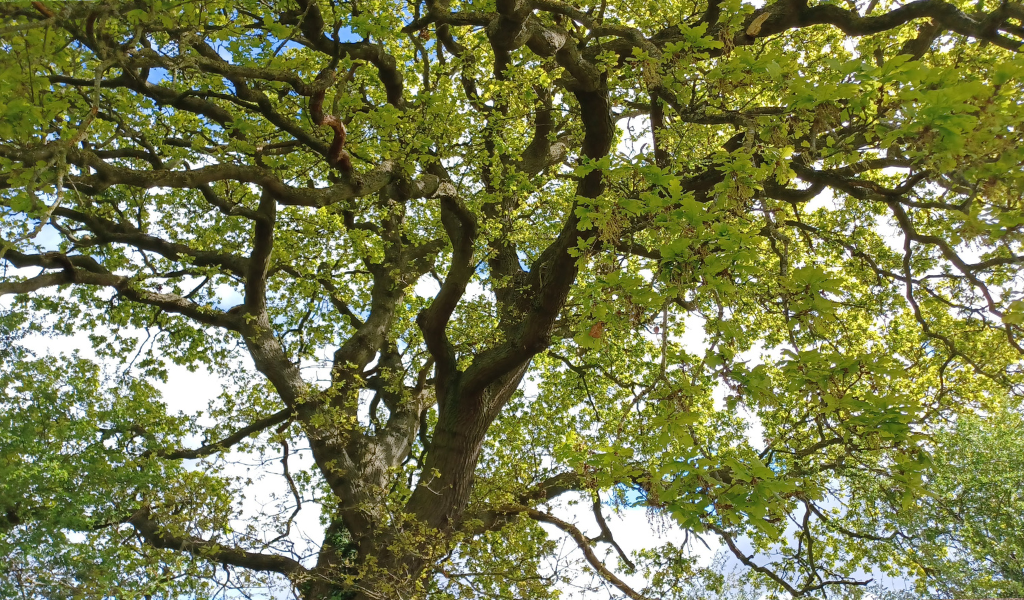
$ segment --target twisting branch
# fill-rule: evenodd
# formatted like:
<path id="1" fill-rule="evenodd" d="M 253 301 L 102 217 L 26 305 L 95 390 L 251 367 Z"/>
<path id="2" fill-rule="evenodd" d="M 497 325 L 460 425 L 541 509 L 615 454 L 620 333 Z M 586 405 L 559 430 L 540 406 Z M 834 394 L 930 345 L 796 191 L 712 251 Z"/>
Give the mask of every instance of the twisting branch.
<path id="1" fill-rule="evenodd" d="M 252 251 L 249 259 L 248 270 L 246 274 L 244 304 L 245 310 L 250 314 L 262 316 L 266 312 L 267 295 L 267 279 L 274 242 L 274 231 L 276 219 L 277 204 L 276 200 L 268 190 L 264 189 L 256 212 L 258 216 L 253 225 L 253 236 Z"/>
<path id="2" fill-rule="evenodd" d="M 651 600 L 650 598 L 641 594 L 634 590 L 604 565 L 600 559 L 594 552 L 591 546 L 591 542 L 577 527 L 550 514 L 534 509 L 525 509 L 524 512 L 532 519 L 553 525 L 567 534 L 572 538 L 583 553 L 587 561 L 600 575 L 604 579 L 632 600 Z"/>
<path id="3" fill-rule="evenodd" d="M 259 218 L 256 212 L 246 206 L 236 203 L 229 202 L 217 194 L 209 184 L 200 184 L 196 186 L 207 201 L 218 209 L 222 213 L 228 216 L 241 216 L 253 220 Z"/>
<path id="4" fill-rule="evenodd" d="M 857 164 L 841 170 L 818 171 L 794 162 L 792 167 L 804 179 L 842 191 L 853 197 L 883 203 L 889 208 L 905 238 L 904 276 L 907 289 L 906 296 L 926 334 L 931 333 L 913 296 L 913 282 L 910 267 L 911 242 L 936 248 L 947 261 L 955 267 L 968 282 L 982 294 L 989 312 L 998 317 L 1002 317 L 1004 313 L 997 304 L 988 286 L 978 275 L 976 265 L 968 264 L 945 239 L 936 235 L 923 234 L 915 226 L 904 206 L 904 196 L 926 177 L 926 172 L 916 173 L 896 188 L 890 189 L 873 182 L 854 178 L 849 175 L 858 172 Z M 1017 343 L 1012 328 L 1007 324 L 1004 328 L 1010 343 L 1018 352 L 1024 353 L 1024 349 Z M 956 352 L 948 338 L 942 338 L 952 352 Z"/>
<path id="5" fill-rule="evenodd" d="M 454 186 L 439 164 L 432 168 L 443 183 L 437 191 L 440 204 L 441 221 L 452 245 L 453 253 L 448 272 L 437 294 L 429 306 L 418 314 L 417 323 L 423 334 L 425 344 L 435 361 L 437 394 L 438 402 L 442 404 L 448 393 L 447 387 L 454 372 L 456 359 L 453 347 L 447 337 L 446 328 L 474 273 L 474 246 L 478 233 L 477 217 L 468 210 L 459 198 Z"/>
<path id="6" fill-rule="evenodd" d="M 276 572 L 292 578 L 301 578 L 307 571 L 300 563 L 288 557 L 251 552 L 197 537 L 170 533 L 155 520 L 149 507 L 144 507 L 126 520 L 147 543 L 156 548 L 183 551 L 196 557 L 222 564 L 235 566 L 258 571 Z"/>
<path id="7" fill-rule="evenodd" d="M 334 132 L 334 137 L 330 148 L 325 157 L 328 164 L 346 174 L 352 173 L 351 157 L 344 147 L 346 139 L 346 129 L 344 124 L 337 116 L 330 114 L 325 114 L 323 110 L 323 104 L 329 81 L 333 79 L 333 72 L 324 70 L 317 78 L 316 90 L 312 93 L 309 104 L 311 118 L 314 124 L 321 126 L 329 126 Z"/>
<path id="8" fill-rule="evenodd" d="M 627 565 L 629 569 L 635 571 L 636 567 L 634 563 L 630 560 L 614 538 L 612 533 L 602 513 L 602 504 L 599 495 L 595 493 L 592 506 L 593 513 L 601 531 L 601 535 L 595 538 L 591 538 L 591 542 L 602 542 L 610 544 L 616 551 L 623 563 Z"/>
<path id="9" fill-rule="evenodd" d="M 281 442 L 282 450 L 282 456 L 281 460 L 283 473 L 293 497 L 295 501 L 295 507 L 293 511 L 286 521 L 285 531 L 266 544 L 269 546 L 282 539 L 286 538 L 290 533 L 292 522 L 301 510 L 302 506 L 301 496 L 297 486 L 291 474 L 288 460 L 290 452 L 288 441 L 283 438 Z M 279 433 L 286 429 L 288 425 L 284 424 Z"/>
<path id="10" fill-rule="evenodd" d="M 330 38 L 325 33 L 326 25 L 319 6 L 309 0 L 298 0 L 298 11 L 283 13 L 280 22 L 287 25 L 298 24 L 302 32 L 302 36 L 297 38 L 297 41 L 336 59 L 347 56 L 354 60 L 361 60 L 371 63 L 377 68 L 378 76 L 385 90 L 389 104 L 400 109 L 405 107 L 404 90 L 404 79 L 395 59 L 380 45 L 367 42 L 343 43 Z"/>
<path id="11" fill-rule="evenodd" d="M 55 252 L 38 255 L 27 255 L 11 250 L 3 258 L 17 268 L 40 267 L 47 269 L 62 269 L 61 273 L 47 273 L 22 281 L 0 283 L 0 296 L 11 294 L 22 294 L 41 289 L 66 284 L 78 284 L 114 288 L 120 296 L 133 301 L 157 307 L 171 313 L 180 314 L 203 324 L 238 331 L 243 323 L 233 315 L 198 304 L 175 294 L 158 293 L 138 288 L 132 278 L 111 273 L 90 257 L 80 256 L 68 256 Z"/>
<path id="12" fill-rule="evenodd" d="M 890 541 L 903 534 L 899 530 L 895 530 L 890 534 L 886 536 L 879 536 L 872 534 L 852 531 L 844 527 L 834 520 L 825 515 L 813 502 L 803 500 L 806 509 L 815 515 L 830 528 L 854 539 L 861 539 L 875 541 Z"/>
<path id="13" fill-rule="evenodd" d="M 486 531 L 497 531 L 509 523 L 510 519 L 521 512 L 517 507 L 532 507 L 550 502 L 567 493 L 587 490 L 585 482 L 577 473 L 569 471 L 557 474 L 546 478 L 531 486 L 515 498 L 515 505 L 484 508 L 466 514 L 464 518 L 464 524 L 472 523 L 473 527 L 465 527 L 464 530 L 471 535 L 477 535 Z"/>
<path id="14" fill-rule="evenodd" d="M 54 212 L 55 216 L 81 223 L 93 233 L 94 237 L 88 240 L 82 240 L 76 245 L 84 247 L 100 243 L 122 244 L 142 250 L 154 252 L 172 261 L 177 261 L 184 257 L 189 257 L 191 263 L 197 266 L 219 266 L 232 273 L 243 276 L 247 268 L 247 260 L 227 252 L 199 251 L 181 243 L 171 242 L 143 232 L 130 223 L 119 223 L 69 208 L 57 207 Z"/>

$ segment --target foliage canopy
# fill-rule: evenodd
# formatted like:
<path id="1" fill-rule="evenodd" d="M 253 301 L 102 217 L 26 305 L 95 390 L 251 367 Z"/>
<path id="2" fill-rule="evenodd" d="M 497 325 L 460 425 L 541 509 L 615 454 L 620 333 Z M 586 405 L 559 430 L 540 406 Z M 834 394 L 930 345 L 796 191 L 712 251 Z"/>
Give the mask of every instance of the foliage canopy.
<path id="1" fill-rule="evenodd" d="M 9 557 L 0 591 L 53 598 L 173 597 L 280 583 L 304 598 L 548 598 L 561 594 L 551 530 L 578 544 L 579 568 L 628 598 L 680 596 L 687 580 L 706 576 L 684 550 L 697 534 L 719 537 L 767 590 L 792 595 L 846 594 L 861 588 L 864 570 L 916 576 L 925 591 L 942 569 L 944 589 L 1012 589 L 982 561 L 948 569 L 918 551 L 952 544 L 937 531 L 942 497 L 971 505 L 956 474 L 935 475 L 935 457 L 964 457 L 971 469 L 988 463 L 982 442 L 1007 434 L 951 434 L 950 424 L 1009 409 L 1021 384 L 1024 116 L 1024 6 L 1014 1 L 779 0 L 759 7 L 737 0 L 401 0 L 4 2 L 0 66 L 0 205 L 4 354 L 0 385 L 0 551 Z M 612 506 L 643 508 L 687 531 L 686 537 L 630 557 L 618 549 L 603 516 Z M 156 388 L 172 363 L 217 374 L 224 390 L 202 415 L 181 414 Z M 95 355 L 34 356 L 17 343 L 29 331 L 61 335 L 88 331 Z M 280 492 L 255 512 L 243 507 L 252 480 L 226 467 L 240 456 L 257 457 L 258 472 Z M 325 532 L 308 554 L 289 532 L 301 503 L 320 505 Z M 958 538 L 963 555 L 1016 556 L 1013 544 L 982 532 Z M 573 497 L 602 531 L 596 539 L 549 507 Z M 646 574 L 646 588 L 623 579 Z"/>

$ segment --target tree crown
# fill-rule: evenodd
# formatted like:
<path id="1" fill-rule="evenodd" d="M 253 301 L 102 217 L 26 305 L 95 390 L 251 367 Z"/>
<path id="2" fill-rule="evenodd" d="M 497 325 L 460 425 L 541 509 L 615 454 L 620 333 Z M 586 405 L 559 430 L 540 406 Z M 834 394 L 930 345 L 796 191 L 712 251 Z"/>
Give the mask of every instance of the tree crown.
<path id="1" fill-rule="evenodd" d="M 673 543 L 630 557 L 617 546 L 602 509 L 640 505 L 689 533 L 715 535 L 770 589 L 792 595 L 823 595 L 863 584 L 858 568 L 929 574 L 913 553 L 892 554 L 927 487 L 937 430 L 964 413 L 1001 409 L 1019 388 L 1024 299 L 1020 284 L 1024 71 L 1024 9 L 1018 2 L 781 0 L 758 7 L 736 0 L 637 2 L 628 0 L 184 1 L 3 4 L 0 157 L 4 322 L 11 344 L 2 374 L 0 522 L 23 594 L 106 597 L 112 590 L 174 596 L 224 580 L 241 589 L 278 580 L 306 597 L 554 597 L 562 571 L 544 566 L 554 552 L 547 532 L 559 531 L 578 545 L 583 569 L 628 598 L 670 597 L 698 567 Z M 220 375 L 225 390 L 203 415 L 183 415 L 153 387 L 172 362 Z M 14 339 L 27 331 L 88 332 L 97 357 L 32 357 Z M 283 492 L 255 515 L 241 506 L 248 481 L 224 465 L 243 455 L 259 455 Z M 304 503 L 322 508 L 323 539 L 297 546 L 290 524 Z M 549 507 L 569 496 L 585 502 L 601 532 L 596 538 Z M 626 580 L 646 572 L 646 589 Z"/>

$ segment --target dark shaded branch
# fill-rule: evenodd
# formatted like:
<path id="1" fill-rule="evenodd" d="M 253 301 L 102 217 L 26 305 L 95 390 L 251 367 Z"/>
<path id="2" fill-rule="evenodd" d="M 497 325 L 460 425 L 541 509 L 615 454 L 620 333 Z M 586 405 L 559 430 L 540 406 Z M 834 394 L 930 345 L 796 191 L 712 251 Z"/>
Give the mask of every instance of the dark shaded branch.
<path id="1" fill-rule="evenodd" d="M 554 113 L 550 94 L 542 93 L 537 107 L 535 111 L 534 126 L 534 133 L 530 143 L 519 158 L 518 169 L 526 174 L 533 175 L 539 174 L 549 167 L 562 161 L 567 154 L 569 149 L 565 139 L 558 139 L 553 141 L 549 138 L 554 132 Z"/>
<path id="2" fill-rule="evenodd" d="M 1000 30 L 1013 31 L 1007 19 L 1020 17 L 1024 11 L 1018 2 L 1005 2 L 997 9 L 990 13 L 965 14 L 954 5 L 942 0 L 916 0 L 882 15 L 862 16 L 855 11 L 841 8 L 833 4 L 808 5 L 807 0 L 781 0 L 756 11 L 746 18 L 733 38 L 733 46 L 750 45 L 759 39 L 777 34 L 790 29 L 826 24 L 835 26 L 848 36 L 865 36 L 887 31 L 919 19 L 932 19 L 943 29 L 989 42 L 1012 51 L 1019 51 L 1021 43 L 999 34 Z M 670 27 L 652 36 L 651 41 L 659 47 L 681 39 L 678 27 Z M 634 44 L 625 38 L 606 44 L 622 55 L 628 54 Z M 704 16 L 710 25 L 717 16 L 717 11 L 710 11 Z M 711 25 L 708 30 L 709 35 L 716 36 L 720 27 Z M 922 38 L 930 39 L 938 32 L 926 31 Z M 909 51 L 920 52 L 916 45 Z M 711 55 L 719 54 L 722 50 L 714 50 Z"/>
<path id="3" fill-rule="evenodd" d="M 231 112 L 216 103 L 205 99 L 163 86 L 151 83 L 142 78 L 138 77 L 130 70 L 126 70 L 125 74 L 112 79 L 101 82 L 101 87 L 130 89 L 153 100 L 159 105 L 170 106 L 176 109 L 207 117 L 222 126 L 229 128 L 235 118 Z M 83 87 L 95 85 L 93 81 L 57 75 L 50 75 L 49 80 L 54 83 Z"/>
<path id="4" fill-rule="evenodd" d="M 891 534 L 887 536 L 879 536 L 871 534 L 859 532 L 855 532 L 844 527 L 820 511 L 820 510 L 813 502 L 805 501 L 803 503 L 808 511 L 814 514 L 830 528 L 852 538 L 869 540 L 874 541 L 890 541 L 896 538 L 901 532 L 895 531 Z"/>
<path id="5" fill-rule="evenodd" d="M 591 546 L 591 542 L 577 527 L 550 514 L 533 509 L 523 509 L 525 513 L 534 520 L 551 524 L 560 529 L 571 537 L 583 553 L 587 561 L 601 577 L 607 581 L 632 600 L 650 600 L 649 598 L 635 591 L 604 565 L 594 552 Z"/>
<path id="6" fill-rule="evenodd" d="M 132 301 L 157 307 L 171 313 L 180 314 L 203 324 L 238 331 L 243 323 L 236 316 L 206 306 L 200 305 L 174 294 L 157 293 L 135 287 L 135 282 L 129 277 L 112 274 L 90 257 L 78 256 L 67 256 L 57 253 L 48 253 L 40 255 L 26 255 L 9 249 L 3 258 L 18 268 L 37 266 L 48 269 L 63 269 L 59 274 L 44 274 L 25 281 L 0 284 L 0 296 L 15 293 L 25 293 L 64 284 L 76 284 L 114 288 L 121 297 Z"/>
<path id="7" fill-rule="evenodd" d="M 244 275 L 247 269 L 248 260 L 227 252 L 220 252 L 196 250 L 182 243 L 172 242 L 144 233 L 132 224 L 115 222 L 65 207 L 58 207 L 53 210 L 53 215 L 82 223 L 96 236 L 93 240 L 82 240 L 78 246 L 88 246 L 97 243 L 106 243 L 123 244 L 142 250 L 153 252 L 170 260 L 179 261 L 184 256 L 189 257 L 195 266 L 218 266 L 237 275 Z"/>
<path id="8" fill-rule="evenodd" d="M 446 328 L 475 271 L 474 246 L 478 233 L 477 218 L 469 211 L 458 197 L 454 187 L 450 181 L 445 180 L 438 191 L 442 224 L 452 244 L 452 257 L 448 272 L 440 289 L 430 305 L 417 316 L 417 323 L 423 333 L 424 341 L 435 362 L 437 396 L 439 403 L 443 402 L 456 369 L 456 359 L 453 347 L 447 337 Z M 444 179 L 448 178 L 439 165 L 434 168 Z"/>
<path id="9" fill-rule="evenodd" d="M 322 188 L 299 188 L 288 185 L 275 176 L 271 170 L 263 167 L 232 164 L 217 164 L 184 171 L 160 170 L 136 170 L 107 163 L 90 151 L 71 148 L 67 153 L 67 161 L 85 170 L 91 168 L 97 171 L 96 175 L 67 177 L 82 194 L 97 195 L 115 184 L 145 189 L 164 187 L 175 189 L 201 189 L 205 185 L 219 181 L 235 181 L 243 183 L 255 183 L 271 193 L 281 205 L 324 207 L 339 204 L 376 193 L 392 182 L 400 167 L 393 161 L 384 161 L 377 167 L 359 176 Z M 58 149 L 54 143 L 29 151 L 22 151 L 6 146 L 0 146 L 0 157 L 30 163 L 50 159 Z M 410 183 L 411 197 L 430 197 L 437 191 L 440 181 L 436 176 L 426 175 Z"/>
<path id="10" fill-rule="evenodd" d="M 227 216 L 242 216 L 249 219 L 254 220 L 258 218 L 257 213 L 251 209 L 241 204 L 229 202 L 217 194 L 209 184 L 200 184 L 196 186 L 200 191 L 205 199 L 212 205 L 216 207 L 219 211 Z"/>
<path id="11" fill-rule="evenodd" d="M 169 460 L 196 459 L 203 458 L 227 450 L 244 439 L 286 421 L 295 412 L 290 408 L 286 408 L 265 418 L 258 420 L 247 426 L 216 442 L 207 444 L 195 449 L 186 449 L 154 452 L 155 455 Z"/>
<path id="12" fill-rule="evenodd" d="M 298 41 L 331 57 L 340 58 L 347 56 L 354 60 L 361 60 L 371 63 L 376 67 L 379 79 L 384 87 L 388 103 L 400 109 L 405 107 L 404 90 L 404 79 L 394 57 L 387 53 L 383 46 L 366 42 L 342 43 L 328 37 L 325 32 L 326 24 L 318 4 L 305 0 L 298 0 L 298 11 L 284 13 L 280 21 L 284 24 L 294 24 L 298 23 L 303 35 Z"/>
<path id="13" fill-rule="evenodd" d="M 531 507 L 549 502 L 566 493 L 587 489 L 582 478 L 574 472 L 565 472 L 547 478 L 532 486 L 517 497 L 515 505 L 509 510 L 505 506 L 494 508 L 484 508 L 472 511 L 464 515 L 463 523 L 468 526 L 462 528 L 468 535 L 478 535 L 487 531 L 497 531 L 509 524 L 513 518 L 522 511 L 515 507 Z"/>
<path id="14" fill-rule="evenodd" d="M 288 557 L 251 552 L 192 536 L 181 536 L 170 533 L 160 526 L 158 522 L 152 518 L 151 510 L 146 506 L 126 520 L 147 543 L 157 548 L 178 551 L 183 551 L 199 558 L 222 564 L 235 566 L 258 571 L 276 572 L 291 577 L 306 573 L 306 569 L 298 562 Z"/>
<path id="15" fill-rule="evenodd" d="M 246 275 L 244 303 L 246 311 L 252 314 L 262 315 L 266 310 L 266 300 L 267 276 L 270 266 L 270 260 L 273 249 L 277 202 L 265 188 L 261 197 L 257 212 L 259 218 L 255 220 L 253 235 L 252 251 L 248 263 L 248 271 Z"/>
<path id="16" fill-rule="evenodd" d="M 863 580 L 851 580 L 847 579 L 822 581 L 817 584 L 796 588 L 772 570 L 764 566 L 758 565 L 738 547 L 732 535 L 716 525 L 706 523 L 706 526 L 722 538 L 726 543 L 730 550 L 742 564 L 753 570 L 766 576 L 794 597 L 801 597 L 829 586 L 840 585 L 850 585 L 865 586 L 871 583 L 873 579 Z"/>
<path id="17" fill-rule="evenodd" d="M 592 508 L 595 519 L 601 531 L 601 535 L 590 540 L 592 542 L 602 542 L 610 544 L 616 551 L 620 559 L 627 565 L 630 570 L 635 570 L 636 566 L 628 557 L 616 541 L 603 515 L 600 497 L 595 492 Z"/>
<path id="18" fill-rule="evenodd" d="M 535 292 L 529 296 L 530 304 L 519 307 L 526 317 L 517 319 L 518 323 L 503 323 L 501 329 L 514 332 L 511 340 L 477 356 L 465 373 L 464 393 L 472 397 L 506 374 L 524 364 L 537 353 L 544 350 L 549 343 L 553 325 L 576 278 L 578 258 L 570 253 L 570 249 L 577 247 L 582 234 L 579 229 L 575 203 L 566 214 L 564 224 L 558 236 L 539 256 L 523 283 Z M 615 133 L 606 91 L 579 91 L 575 94 L 579 103 L 585 131 L 581 149 L 584 157 L 597 160 L 609 152 Z M 595 169 L 582 178 L 577 187 L 577 197 L 596 198 L 605 190 L 604 178 L 601 170 Z"/>
<path id="19" fill-rule="evenodd" d="M 5 282 L 0 283 L 0 296 L 15 294 L 27 294 L 42 289 L 70 283 L 72 282 L 67 273 L 63 272 L 50 273 L 42 274 L 25 280 Z"/>

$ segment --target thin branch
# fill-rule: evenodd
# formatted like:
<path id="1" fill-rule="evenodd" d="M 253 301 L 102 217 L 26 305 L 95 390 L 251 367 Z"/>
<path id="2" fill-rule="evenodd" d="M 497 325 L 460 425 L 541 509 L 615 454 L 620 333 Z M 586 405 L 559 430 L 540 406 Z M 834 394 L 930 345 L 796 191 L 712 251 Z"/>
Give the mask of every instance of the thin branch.
<path id="1" fill-rule="evenodd" d="M 603 579 L 607 581 L 632 600 L 651 600 L 650 598 L 641 594 L 634 590 L 618 577 L 604 565 L 594 552 L 591 546 L 591 542 L 577 527 L 550 514 L 533 509 L 524 509 L 525 513 L 534 520 L 551 524 L 568 534 L 576 543 L 583 553 L 587 561 Z"/>
<path id="2" fill-rule="evenodd" d="M 192 459 L 197 459 L 228 450 L 236 444 L 244 439 L 288 420 L 294 413 L 291 408 L 285 408 L 265 418 L 258 420 L 218 441 L 204 445 L 195 449 L 184 449 L 168 451 L 160 451 L 153 453 L 157 456 L 171 460 Z"/>
<path id="3" fill-rule="evenodd" d="M 603 515 L 601 500 L 598 494 L 595 492 L 592 509 L 596 520 L 601 531 L 601 535 L 590 540 L 593 542 L 604 542 L 610 544 L 616 551 L 621 559 L 630 569 L 635 571 L 636 567 L 634 563 L 630 560 L 619 545 L 614 539 L 613 535 Z"/>
<path id="4" fill-rule="evenodd" d="M 733 536 L 721 528 L 713 524 L 706 524 L 706 526 L 720 536 L 726 543 L 730 550 L 742 564 L 753 570 L 766 576 L 777 584 L 794 597 L 801 597 L 828 586 L 839 585 L 850 585 L 865 586 L 871 583 L 874 579 L 862 580 L 851 580 L 847 579 L 823 581 L 817 584 L 796 588 L 772 570 L 764 566 L 758 565 L 738 547 Z"/>
<path id="5" fill-rule="evenodd" d="M 153 518 L 150 507 L 144 507 L 126 520 L 147 543 L 157 548 L 186 552 L 200 558 L 226 565 L 230 565 L 253 570 L 276 572 L 292 578 L 308 572 L 300 563 L 288 557 L 251 552 L 192 536 L 181 536 L 170 533 Z"/>

